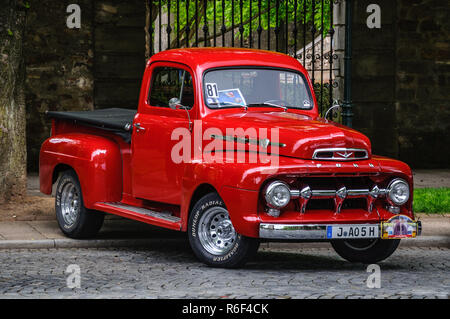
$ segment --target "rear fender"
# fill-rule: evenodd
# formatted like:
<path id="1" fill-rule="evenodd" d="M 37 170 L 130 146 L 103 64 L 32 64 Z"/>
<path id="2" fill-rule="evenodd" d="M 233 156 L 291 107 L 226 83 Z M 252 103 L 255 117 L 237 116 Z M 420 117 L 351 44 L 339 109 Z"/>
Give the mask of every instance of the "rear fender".
<path id="1" fill-rule="evenodd" d="M 52 136 L 46 140 L 41 147 L 40 156 L 40 189 L 43 194 L 51 194 L 54 178 L 55 168 L 63 166 L 72 168 L 76 172 L 82 189 L 84 204 L 87 208 L 93 208 L 93 204 L 97 202 L 105 202 L 120 201 L 122 197 L 122 160 L 119 146 L 112 140 L 103 137 L 79 133 Z"/>

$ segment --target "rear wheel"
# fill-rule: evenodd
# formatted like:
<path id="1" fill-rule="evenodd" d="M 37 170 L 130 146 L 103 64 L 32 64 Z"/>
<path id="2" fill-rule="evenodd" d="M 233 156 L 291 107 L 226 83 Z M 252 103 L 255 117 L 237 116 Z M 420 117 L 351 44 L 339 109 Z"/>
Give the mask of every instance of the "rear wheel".
<path id="1" fill-rule="evenodd" d="M 189 217 L 188 230 L 189 241 L 194 253 L 200 260 L 208 265 L 215 267 L 236 268 L 243 265 L 257 252 L 259 245 L 259 240 L 254 238 L 245 237 L 237 233 L 232 224 L 227 210 L 221 198 L 215 193 L 210 193 L 199 200 L 195 205 Z"/>
<path id="2" fill-rule="evenodd" d="M 331 241 L 332 246 L 337 253 L 343 258 L 351 262 L 376 263 L 389 257 L 397 248 L 401 240 L 364 239 L 353 239 L 351 240 L 337 240 Z"/>
<path id="3" fill-rule="evenodd" d="M 69 170 L 62 173 L 56 191 L 55 208 L 57 220 L 61 231 L 67 236 L 73 238 L 90 238 L 95 236 L 102 226 L 104 218 L 104 213 L 92 210 L 89 210 L 84 207 L 81 189 L 76 173 L 72 170 Z"/>

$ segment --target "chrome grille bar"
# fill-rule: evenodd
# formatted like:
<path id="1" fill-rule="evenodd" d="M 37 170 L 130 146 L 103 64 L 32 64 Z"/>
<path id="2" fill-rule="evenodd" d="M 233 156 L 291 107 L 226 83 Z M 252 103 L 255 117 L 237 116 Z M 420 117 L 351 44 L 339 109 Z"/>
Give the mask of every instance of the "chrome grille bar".
<path id="1" fill-rule="evenodd" d="M 372 189 L 346 189 L 345 185 L 337 189 L 326 189 L 312 190 L 309 186 L 305 186 L 300 190 L 291 190 L 291 199 L 299 199 L 300 211 L 302 214 L 305 213 L 307 203 L 310 199 L 314 199 L 333 198 L 335 205 L 335 213 L 340 213 L 344 200 L 349 197 L 356 198 L 367 198 L 367 209 L 370 213 L 372 211 L 374 202 L 378 197 L 385 196 L 388 190 L 379 188 L 375 185 Z"/>

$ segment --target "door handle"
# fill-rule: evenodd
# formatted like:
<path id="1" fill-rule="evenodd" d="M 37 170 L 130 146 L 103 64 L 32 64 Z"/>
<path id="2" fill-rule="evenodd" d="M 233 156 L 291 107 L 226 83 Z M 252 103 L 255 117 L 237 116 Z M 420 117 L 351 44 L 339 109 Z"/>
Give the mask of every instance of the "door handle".
<path id="1" fill-rule="evenodd" d="M 142 128 L 140 123 L 135 123 L 134 126 L 136 128 L 136 132 L 143 131 L 147 130 L 143 127 Z"/>

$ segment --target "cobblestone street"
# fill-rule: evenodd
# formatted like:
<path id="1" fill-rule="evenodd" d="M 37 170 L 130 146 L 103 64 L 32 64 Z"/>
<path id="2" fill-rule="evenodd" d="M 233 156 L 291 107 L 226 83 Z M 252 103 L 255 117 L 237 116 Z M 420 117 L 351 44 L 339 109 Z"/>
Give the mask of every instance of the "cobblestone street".
<path id="1" fill-rule="evenodd" d="M 332 249 L 320 248 L 310 248 L 295 252 L 269 249 L 260 249 L 256 259 L 248 264 L 244 269 L 232 270 L 210 268 L 196 261 L 185 241 L 167 243 L 164 248 L 157 244 L 142 249 L 130 248 L 92 249 L 0 250 L 0 298 L 7 298 L 448 298 L 450 290 L 450 255 L 448 249 L 430 248 L 402 248 L 397 250 L 392 257 L 379 264 L 381 268 L 381 288 L 367 288 L 366 281 L 370 273 L 366 272 L 366 266 L 361 264 L 351 264 L 338 257 Z M 81 276 L 81 288 L 67 288 L 67 279 L 70 274 L 66 272 L 67 267 L 73 264 L 79 265 Z"/>

